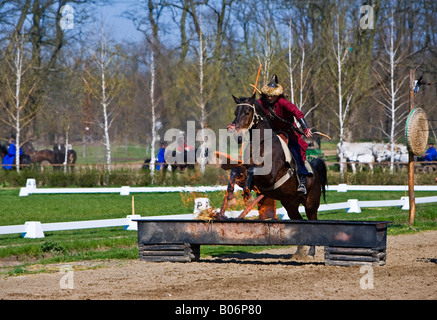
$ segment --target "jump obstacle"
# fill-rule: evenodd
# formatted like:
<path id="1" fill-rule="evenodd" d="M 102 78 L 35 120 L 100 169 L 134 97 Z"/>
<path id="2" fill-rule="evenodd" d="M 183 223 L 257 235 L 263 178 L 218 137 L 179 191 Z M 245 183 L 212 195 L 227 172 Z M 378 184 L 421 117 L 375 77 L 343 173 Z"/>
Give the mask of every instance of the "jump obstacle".
<path id="1" fill-rule="evenodd" d="M 339 221 L 277 220 L 228 220 L 207 222 L 199 220 L 163 220 L 135 219 L 138 225 L 138 235 L 139 259 L 149 262 L 190 262 L 200 260 L 200 245 L 230 245 L 249 246 L 299 245 L 324 246 L 325 250 L 324 260 L 326 265 L 350 266 L 363 265 L 381 266 L 386 264 L 387 226 L 390 222 Z"/>

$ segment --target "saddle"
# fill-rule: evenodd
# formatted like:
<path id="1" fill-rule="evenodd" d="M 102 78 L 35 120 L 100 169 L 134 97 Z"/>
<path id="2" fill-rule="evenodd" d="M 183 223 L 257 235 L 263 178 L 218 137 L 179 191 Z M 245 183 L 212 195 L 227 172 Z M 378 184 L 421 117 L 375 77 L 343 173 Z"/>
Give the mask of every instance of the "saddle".
<path id="1" fill-rule="evenodd" d="M 278 136 L 281 143 L 282 148 L 285 155 L 285 161 L 287 166 L 291 168 L 293 168 L 295 164 L 295 161 L 290 150 L 288 146 L 288 136 L 284 133 L 279 133 Z"/>

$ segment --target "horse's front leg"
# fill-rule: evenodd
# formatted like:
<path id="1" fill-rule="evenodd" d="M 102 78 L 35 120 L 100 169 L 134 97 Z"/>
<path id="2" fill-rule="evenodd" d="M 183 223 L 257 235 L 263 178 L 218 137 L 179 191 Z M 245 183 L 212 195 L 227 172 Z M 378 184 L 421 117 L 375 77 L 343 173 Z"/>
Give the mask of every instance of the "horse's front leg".
<path id="1" fill-rule="evenodd" d="M 254 200 L 253 195 L 252 197 L 252 191 L 254 187 L 253 180 L 254 171 L 254 167 L 251 167 L 247 169 L 247 174 L 244 185 L 243 190 L 243 198 L 246 205 L 247 207 L 248 203 L 250 205 Z"/>
<path id="2" fill-rule="evenodd" d="M 229 182 L 227 188 L 226 194 L 223 201 L 220 211 L 220 215 L 222 218 L 225 214 L 225 211 L 227 207 L 231 207 L 230 208 L 234 207 L 237 203 L 234 192 L 235 184 L 239 184 L 246 179 L 246 175 L 247 169 L 243 166 L 238 166 L 231 170 L 229 177 Z"/>

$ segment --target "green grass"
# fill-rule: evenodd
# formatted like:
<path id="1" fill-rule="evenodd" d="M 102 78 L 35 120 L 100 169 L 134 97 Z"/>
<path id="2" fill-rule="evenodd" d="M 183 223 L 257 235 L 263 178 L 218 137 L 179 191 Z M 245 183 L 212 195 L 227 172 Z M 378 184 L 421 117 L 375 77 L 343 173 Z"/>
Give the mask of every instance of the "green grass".
<path id="1" fill-rule="evenodd" d="M 47 232 L 44 239 L 23 239 L 18 234 L 10 235 L 0 235 L 0 261 L 18 259 L 20 266 L 12 268 L 0 268 L 0 273 L 13 274 L 21 274 L 27 270 L 29 265 L 36 264 L 63 263 L 82 260 L 109 259 L 138 259 L 137 238 L 137 231 L 124 231 L 122 227 L 110 228 Z M 28 197 L 18 197 L 19 189 L 0 189 L 0 225 L 19 225 L 29 221 L 40 221 L 44 223 L 122 218 L 131 213 L 132 197 L 115 194 L 49 195 L 32 195 Z M 425 230 L 437 229 L 437 206 L 433 204 L 416 205 L 416 220 L 412 229 L 408 224 L 408 212 L 396 207 L 382 208 L 363 208 L 360 214 L 349 214 L 342 210 L 319 213 L 319 220 L 343 220 L 392 221 L 388 231 L 388 235 L 394 235 Z M 192 213 L 195 197 L 209 197 L 213 207 L 220 207 L 224 192 L 192 195 L 176 193 L 135 194 L 135 213 L 144 216 Z M 327 193 L 327 203 L 345 202 L 349 199 L 374 200 L 401 199 L 405 192 L 363 192 L 353 191 L 342 193 L 332 191 Z M 265 248 L 258 247 L 202 246 L 202 256 L 209 255 L 218 256 L 224 254 L 261 250 Z M 416 197 L 435 196 L 437 192 L 416 192 Z"/>

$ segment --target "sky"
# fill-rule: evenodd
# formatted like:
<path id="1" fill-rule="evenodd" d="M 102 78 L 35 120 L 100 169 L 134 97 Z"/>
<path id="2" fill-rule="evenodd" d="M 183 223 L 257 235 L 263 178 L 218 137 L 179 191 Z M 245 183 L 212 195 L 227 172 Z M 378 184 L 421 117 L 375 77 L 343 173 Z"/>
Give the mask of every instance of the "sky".
<path id="1" fill-rule="evenodd" d="M 126 10 L 133 4 L 138 2 L 134 0 L 127 0 L 123 1 L 119 0 L 114 0 L 111 5 L 104 6 L 99 8 L 100 10 L 99 14 L 104 18 L 105 23 L 105 27 L 109 28 L 116 40 L 121 40 L 137 41 L 143 39 L 143 36 L 141 32 L 137 31 L 132 21 L 128 19 L 120 16 Z"/>

